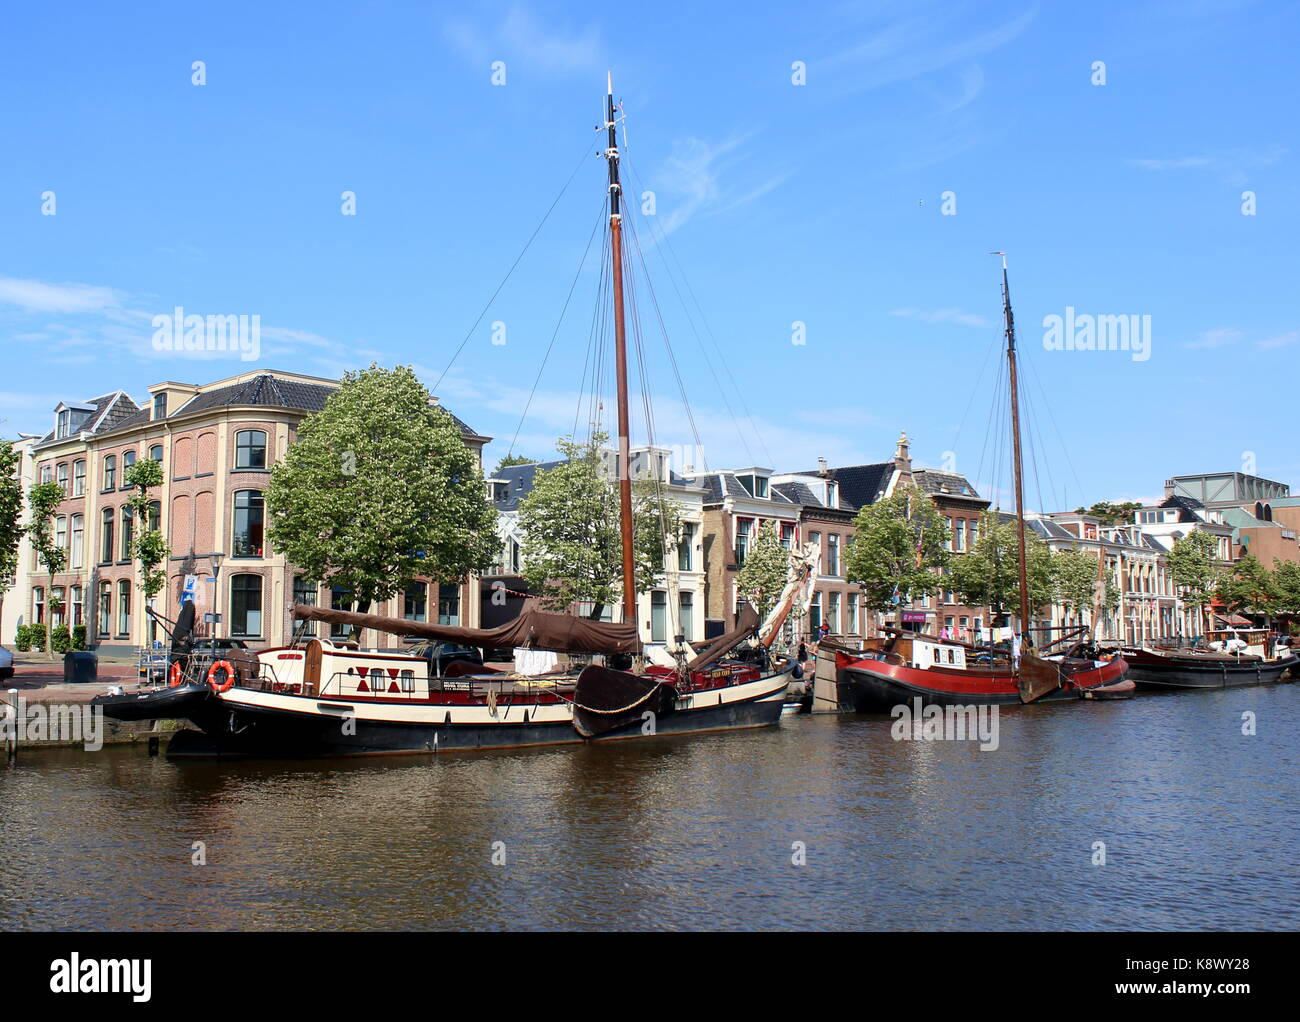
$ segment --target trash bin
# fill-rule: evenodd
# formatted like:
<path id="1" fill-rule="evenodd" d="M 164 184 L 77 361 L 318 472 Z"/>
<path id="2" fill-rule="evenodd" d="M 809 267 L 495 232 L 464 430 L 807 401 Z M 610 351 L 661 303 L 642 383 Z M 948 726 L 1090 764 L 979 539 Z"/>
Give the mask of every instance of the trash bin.
<path id="1" fill-rule="evenodd" d="M 95 682 L 97 678 L 97 654 L 92 651 L 73 651 L 64 654 L 64 683 L 88 683 Z"/>

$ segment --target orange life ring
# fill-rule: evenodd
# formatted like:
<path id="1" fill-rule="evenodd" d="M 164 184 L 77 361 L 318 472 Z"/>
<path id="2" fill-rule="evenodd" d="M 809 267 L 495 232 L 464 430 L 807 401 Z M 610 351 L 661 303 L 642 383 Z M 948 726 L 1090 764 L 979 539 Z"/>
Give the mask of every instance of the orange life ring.
<path id="1" fill-rule="evenodd" d="M 207 682 L 215 692 L 222 693 L 234 686 L 236 677 L 234 668 L 228 661 L 222 660 L 214 663 L 210 668 L 207 675 Z M 215 680 L 215 676 L 218 669 L 226 670 L 226 680 L 219 686 Z"/>
<path id="2" fill-rule="evenodd" d="M 182 683 L 183 678 L 181 668 L 178 661 L 174 661 L 170 667 L 169 676 L 169 687 L 179 687 Z"/>

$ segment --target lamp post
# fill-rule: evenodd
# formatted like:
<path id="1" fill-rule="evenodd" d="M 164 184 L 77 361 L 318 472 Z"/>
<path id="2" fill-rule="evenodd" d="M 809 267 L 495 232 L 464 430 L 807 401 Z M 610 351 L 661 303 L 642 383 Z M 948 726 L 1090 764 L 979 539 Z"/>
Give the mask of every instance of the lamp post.
<path id="1" fill-rule="evenodd" d="M 220 589 L 219 572 L 223 557 L 221 551 L 208 555 L 211 563 L 214 588 L 212 606 L 212 612 L 214 617 L 212 635 L 213 640 L 218 637 L 220 619 L 218 612 Z"/>

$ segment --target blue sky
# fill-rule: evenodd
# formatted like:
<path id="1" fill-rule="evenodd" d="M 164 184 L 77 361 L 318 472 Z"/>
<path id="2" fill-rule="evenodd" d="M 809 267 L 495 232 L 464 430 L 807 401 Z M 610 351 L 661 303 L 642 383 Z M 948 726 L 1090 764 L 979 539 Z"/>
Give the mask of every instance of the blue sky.
<path id="1" fill-rule="evenodd" d="M 1195 2 L 985 5 L 915 2 L 706 5 L 661 3 L 643 9 L 551 4 L 62 4 L 11 9 L 0 45 L 0 87 L 8 99 L 0 173 L 0 431 L 47 430 L 54 403 L 174 379 L 203 383 L 260 366 L 329 376 L 373 362 L 414 364 L 432 386 L 570 174 L 556 209 L 437 389 L 446 404 L 505 449 L 543 457 L 575 421 L 597 277 L 589 259 L 522 428 L 519 419 L 603 201 L 603 162 L 594 156 L 607 69 L 627 117 L 629 195 L 655 192 L 654 218 L 631 211 L 710 467 L 764 464 L 782 471 L 886 459 L 905 428 L 917 463 L 954 465 L 987 490 L 988 352 L 998 344 L 999 274 L 990 250 L 1008 251 L 1019 334 L 1034 399 L 1039 475 L 1029 502 L 1052 510 L 1096 500 L 1157 497 L 1167 475 L 1241 468 L 1300 486 L 1300 459 L 1288 429 L 1300 339 L 1295 46 L 1300 14 L 1296 3 Z M 259 314 L 263 349 L 257 363 L 154 351 L 151 319 L 180 305 L 190 314 Z M 1045 349 L 1044 317 L 1077 313 L 1151 316 L 1150 354 Z M 665 360 L 642 287 L 658 441 L 693 444 Z M 356 193 L 356 216 L 340 214 L 342 192 Z M 192 62 L 204 61 L 207 84 L 192 84 Z M 492 85 L 492 62 L 505 62 L 506 84 Z M 506 324 L 506 344 L 492 344 L 491 323 Z M 792 344 L 792 323 L 806 323 L 806 344 Z M 792 84 L 794 62 L 805 63 L 806 85 Z M 1255 215 L 1242 215 L 1245 191 L 1255 193 Z"/>

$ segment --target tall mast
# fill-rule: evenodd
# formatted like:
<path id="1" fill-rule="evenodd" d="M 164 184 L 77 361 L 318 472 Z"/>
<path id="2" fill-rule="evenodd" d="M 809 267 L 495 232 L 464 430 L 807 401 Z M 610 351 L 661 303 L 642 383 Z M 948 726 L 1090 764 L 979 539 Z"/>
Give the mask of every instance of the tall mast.
<path id="1" fill-rule="evenodd" d="M 998 252 L 1002 259 L 1004 309 L 1009 375 L 1011 422 L 1013 442 L 1014 479 L 1019 557 L 1020 630 L 1022 648 L 1028 648 L 1032 643 L 1028 622 L 1031 612 L 1028 596 L 1025 523 L 1024 514 L 1022 454 L 1018 394 L 1018 382 L 1014 322 L 1009 293 L 1006 253 Z"/>
<path id="2" fill-rule="evenodd" d="M 623 288 L 623 268 L 621 230 L 621 187 L 619 181 L 619 153 L 616 136 L 615 106 L 612 91 L 612 72 L 607 76 L 606 127 L 608 135 L 605 154 L 609 170 L 610 225 L 612 280 L 616 358 L 618 426 L 618 453 L 617 468 L 620 496 L 620 520 L 623 573 L 623 621 L 636 623 L 638 618 L 635 583 L 630 456 L 629 402 Z"/>

